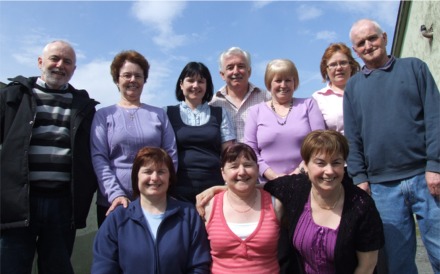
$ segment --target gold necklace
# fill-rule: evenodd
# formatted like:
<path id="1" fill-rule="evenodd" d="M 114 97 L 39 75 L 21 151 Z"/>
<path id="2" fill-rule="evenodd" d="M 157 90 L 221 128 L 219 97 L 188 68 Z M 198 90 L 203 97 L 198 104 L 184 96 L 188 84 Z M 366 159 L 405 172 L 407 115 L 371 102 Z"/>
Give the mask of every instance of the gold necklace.
<path id="1" fill-rule="evenodd" d="M 255 192 L 256 194 L 253 202 L 251 206 L 249 206 L 249 208 L 245 210 L 238 210 L 232 206 L 232 204 L 229 197 L 229 192 L 226 192 L 227 199 L 230 206 L 233 210 L 239 213 L 246 213 L 250 211 L 254 206 L 255 205 L 257 200 L 258 194 L 259 193 Z"/>
<path id="2" fill-rule="evenodd" d="M 340 190 L 337 198 L 333 205 L 330 207 L 326 206 L 322 206 L 318 201 L 313 191 L 313 189 L 311 189 L 311 192 L 314 199 L 320 208 L 326 210 L 333 210 L 335 208 L 339 201 L 342 195 L 342 185 L 340 185 L 339 190 Z"/>
<path id="3" fill-rule="evenodd" d="M 282 126 L 286 125 L 287 119 L 292 109 L 293 105 L 293 97 L 290 103 L 289 109 L 287 114 L 286 114 L 284 122 L 279 122 L 278 117 L 277 119 L 277 123 Z M 271 100 L 271 107 L 273 111 L 277 114 L 276 110 L 273 104 L 273 100 Z"/>

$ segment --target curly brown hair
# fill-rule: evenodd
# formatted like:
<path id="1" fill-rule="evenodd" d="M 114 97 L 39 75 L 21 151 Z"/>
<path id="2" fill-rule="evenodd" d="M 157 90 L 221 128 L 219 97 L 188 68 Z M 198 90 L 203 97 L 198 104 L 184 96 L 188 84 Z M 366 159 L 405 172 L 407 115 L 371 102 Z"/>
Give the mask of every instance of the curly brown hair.
<path id="1" fill-rule="evenodd" d="M 138 52 L 134 50 L 126 50 L 128 51 L 123 51 L 117 54 L 114 58 L 111 64 L 110 68 L 110 72 L 112 76 L 114 83 L 118 83 L 119 81 L 120 70 L 126 61 L 137 64 L 140 66 L 143 71 L 144 75 L 144 84 L 147 80 L 150 66 L 148 62 L 144 56 Z"/>

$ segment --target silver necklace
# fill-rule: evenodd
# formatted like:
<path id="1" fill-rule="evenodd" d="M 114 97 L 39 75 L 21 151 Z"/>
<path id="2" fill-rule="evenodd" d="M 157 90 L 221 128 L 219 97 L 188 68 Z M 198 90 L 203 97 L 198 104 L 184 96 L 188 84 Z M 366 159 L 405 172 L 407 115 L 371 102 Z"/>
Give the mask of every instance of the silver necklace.
<path id="1" fill-rule="evenodd" d="M 284 119 L 286 119 L 282 122 L 280 122 L 277 117 L 276 119 L 278 124 L 282 126 L 286 125 L 287 119 L 292 109 L 293 105 L 293 97 L 292 100 L 291 100 L 288 112 Z M 277 114 L 276 110 L 273 104 L 273 100 L 271 100 L 271 107 L 273 111 Z"/>
<path id="2" fill-rule="evenodd" d="M 138 107 L 132 112 L 131 113 L 128 109 L 127 111 L 131 120 L 133 121 L 135 116 L 135 115 L 140 108 L 140 106 Z"/>

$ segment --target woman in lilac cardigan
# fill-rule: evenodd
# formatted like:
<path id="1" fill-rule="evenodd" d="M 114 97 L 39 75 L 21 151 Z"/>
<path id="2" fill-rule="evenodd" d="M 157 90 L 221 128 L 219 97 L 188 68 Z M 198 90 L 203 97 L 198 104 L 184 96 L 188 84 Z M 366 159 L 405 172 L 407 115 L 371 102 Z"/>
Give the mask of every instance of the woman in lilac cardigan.
<path id="1" fill-rule="evenodd" d="M 260 179 L 263 182 L 274 179 L 280 176 L 293 173 L 302 161 L 300 153 L 301 144 L 306 135 L 313 130 L 321 129 L 325 129 L 325 125 L 322 114 L 315 100 L 311 98 L 293 98 L 293 94 L 299 85 L 299 81 L 298 72 L 293 62 L 286 59 L 275 59 L 268 63 L 265 74 L 265 84 L 272 96 L 272 100 L 258 104 L 250 108 L 245 126 L 245 133 L 244 135 L 245 143 L 252 147 L 258 156 Z"/>
<path id="2" fill-rule="evenodd" d="M 120 99 L 117 104 L 99 109 L 94 116 L 91 135 L 91 150 L 94 169 L 98 179 L 97 208 L 98 227 L 102 224 L 107 214 L 120 204 L 126 207 L 133 198 L 133 191 L 131 186 L 130 175 L 133 161 L 138 150 L 145 146 L 162 147 L 171 157 L 177 169 L 177 150 L 174 132 L 165 111 L 161 108 L 141 103 L 140 99 L 144 85 L 148 77 L 149 63 L 140 53 L 132 50 L 122 52 L 116 55 L 111 65 L 111 75 L 120 93 Z"/>

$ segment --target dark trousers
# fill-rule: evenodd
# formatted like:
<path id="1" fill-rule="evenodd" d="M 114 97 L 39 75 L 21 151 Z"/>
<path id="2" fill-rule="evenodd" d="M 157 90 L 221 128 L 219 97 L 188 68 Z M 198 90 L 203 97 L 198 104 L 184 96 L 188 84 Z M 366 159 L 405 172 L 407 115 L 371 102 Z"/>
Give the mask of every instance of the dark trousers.
<path id="1" fill-rule="evenodd" d="M 96 205 L 97 214 L 97 218 L 98 228 L 101 226 L 104 221 L 106 217 L 106 213 L 110 207 L 98 205 Z"/>
<path id="2" fill-rule="evenodd" d="M 37 197 L 31 196 L 30 201 L 30 227 L 16 228 L 1 231 L 0 240 L 0 273 L 31 274 L 35 252 L 37 252 L 38 274 L 74 274 L 70 259 L 72 253 L 76 230 L 73 228 L 71 219 L 72 213 L 72 206 L 70 196 L 62 197 Z"/>

